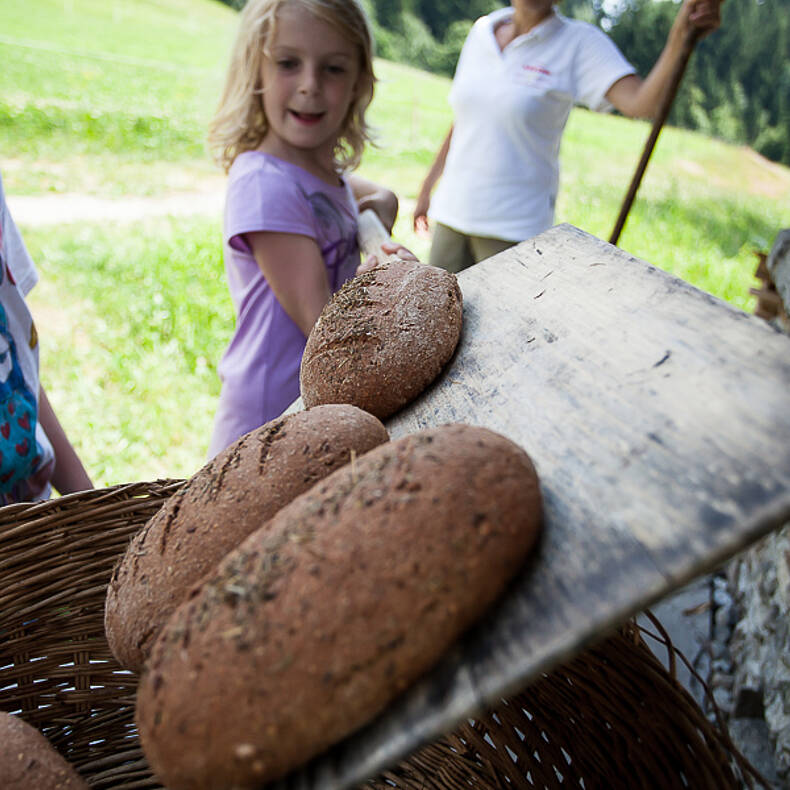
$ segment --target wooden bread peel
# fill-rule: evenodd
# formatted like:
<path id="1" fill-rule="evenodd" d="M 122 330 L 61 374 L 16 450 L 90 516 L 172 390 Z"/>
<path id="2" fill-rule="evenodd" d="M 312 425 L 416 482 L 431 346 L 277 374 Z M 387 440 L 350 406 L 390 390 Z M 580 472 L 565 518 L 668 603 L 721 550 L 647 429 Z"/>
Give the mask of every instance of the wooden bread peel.
<path id="1" fill-rule="evenodd" d="M 536 463 L 545 502 L 544 538 L 535 557 L 487 621 L 463 637 L 455 650 L 375 721 L 277 785 L 279 790 L 339 790 L 356 786 L 483 708 L 515 693 L 604 637 L 629 619 L 790 520 L 790 340 L 759 320 L 573 226 L 562 224 L 459 273 L 465 327 L 455 357 L 432 387 L 384 424 L 393 438 L 451 421 L 494 429 L 523 447 Z M 365 236 L 367 219 L 361 222 L 363 251 L 381 242 Z M 304 408 L 298 399 L 288 411 Z"/>
<path id="2" fill-rule="evenodd" d="M 358 220 L 358 239 L 363 259 L 370 255 L 376 255 L 380 263 L 389 260 L 397 260 L 398 256 L 394 254 L 386 254 L 380 249 L 382 244 L 393 240 L 376 213 L 371 209 L 366 209 L 360 213 Z"/>

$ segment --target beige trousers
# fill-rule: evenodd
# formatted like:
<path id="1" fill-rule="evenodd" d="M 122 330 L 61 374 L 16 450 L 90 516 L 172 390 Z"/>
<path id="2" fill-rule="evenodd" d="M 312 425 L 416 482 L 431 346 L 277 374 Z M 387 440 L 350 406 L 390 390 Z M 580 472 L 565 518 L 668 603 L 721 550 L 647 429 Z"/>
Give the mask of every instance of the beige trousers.
<path id="1" fill-rule="evenodd" d="M 436 222 L 433 231 L 433 237 L 429 260 L 430 264 L 454 273 L 458 273 L 471 266 L 517 244 L 517 242 L 478 236 L 469 236 Z"/>

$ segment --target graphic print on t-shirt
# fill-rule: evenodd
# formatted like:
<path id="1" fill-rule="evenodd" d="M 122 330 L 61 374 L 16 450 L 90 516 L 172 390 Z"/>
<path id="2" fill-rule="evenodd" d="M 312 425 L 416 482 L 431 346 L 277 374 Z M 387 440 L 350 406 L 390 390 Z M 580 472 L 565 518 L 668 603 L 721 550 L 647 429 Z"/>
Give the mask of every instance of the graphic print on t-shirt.
<path id="1" fill-rule="evenodd" d="M 328 196 L 320 191 L 309 194 L 303 193 L 311 208 L 326 237 L 332 241 L 321 249 L 322 256 L 331 274 L 330 286 L 334 292 L 338 289 L 338 274 L 344 262 L 351 256 L 356 255 L 358 243 L 355 230 Z"/>
<path id="2" fill-rule="evenodd" d="M 28 479 L 33 473 L 41 457 L 41 452 L 36 439 L 36 428 L 37 412 L 35 396 L 26 383 L 19 361 L 15 343 L 9 328 L 5 308 L 0 304 L 0 495 L 10 494 L 20 481 Z M 10 273 L 3 265 L 0 269 L 0 283 L 4 277 L 10 277 Z"/>

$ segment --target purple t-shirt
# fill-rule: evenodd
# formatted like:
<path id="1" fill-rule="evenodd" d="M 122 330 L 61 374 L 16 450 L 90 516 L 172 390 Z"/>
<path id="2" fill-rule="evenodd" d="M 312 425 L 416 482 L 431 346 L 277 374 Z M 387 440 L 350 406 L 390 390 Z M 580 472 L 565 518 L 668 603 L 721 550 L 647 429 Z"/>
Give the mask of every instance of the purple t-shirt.
<path id="1" fill-rule="evenodd" d="M 360 258 L 357 236 L 357 207 L 348 184 L 333 186 L 295 165 L 258 151 L 249 151 L 238 155 L 230 169 L 226 198 L 223 239 L 226 274 L 237 317 L 235 331 L 218 367 L 222 387 L 208 455 L 213 457 L 243 435 L 280 415 L 299 395 L 299 367 L 307 338 L 281 306 L 262 273 L 243 234 L 256 231 L 286 232 L 314 238 L 322 252 L 330 288 L 334 292 L 356 273 Z"/>

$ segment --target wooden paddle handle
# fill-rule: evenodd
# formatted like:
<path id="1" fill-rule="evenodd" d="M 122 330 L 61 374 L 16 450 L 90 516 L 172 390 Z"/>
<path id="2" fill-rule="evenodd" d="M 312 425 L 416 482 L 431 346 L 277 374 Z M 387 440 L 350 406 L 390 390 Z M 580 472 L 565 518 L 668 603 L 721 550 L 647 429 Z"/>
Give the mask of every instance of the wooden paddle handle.
<path id="1" fill-rule="evenodd" d="M 685 70 L 695 46 L 701 34 L 700 29 L 694 28 L 687 33 L 683 43 L 681 54 L 670 76 L 669 82 L 662 98 L 647 141 L 643 151 L 609 240 L 611 244 L 616 245 L 623 229 L 628 215 L 660 132 L 669 114 Z"/>
<path id="2" fill-rule="evenodd" d="M 380 262 L 397 259 L 397 256 L 384 254 L 381 249 L 381 243 L 392 241 L 391 237 L 376 213 L 371 209 L 365 209 L 360 213 L 358 221 L 358 239 L 363 258 L 369 255 L 376 255 Z"/>

